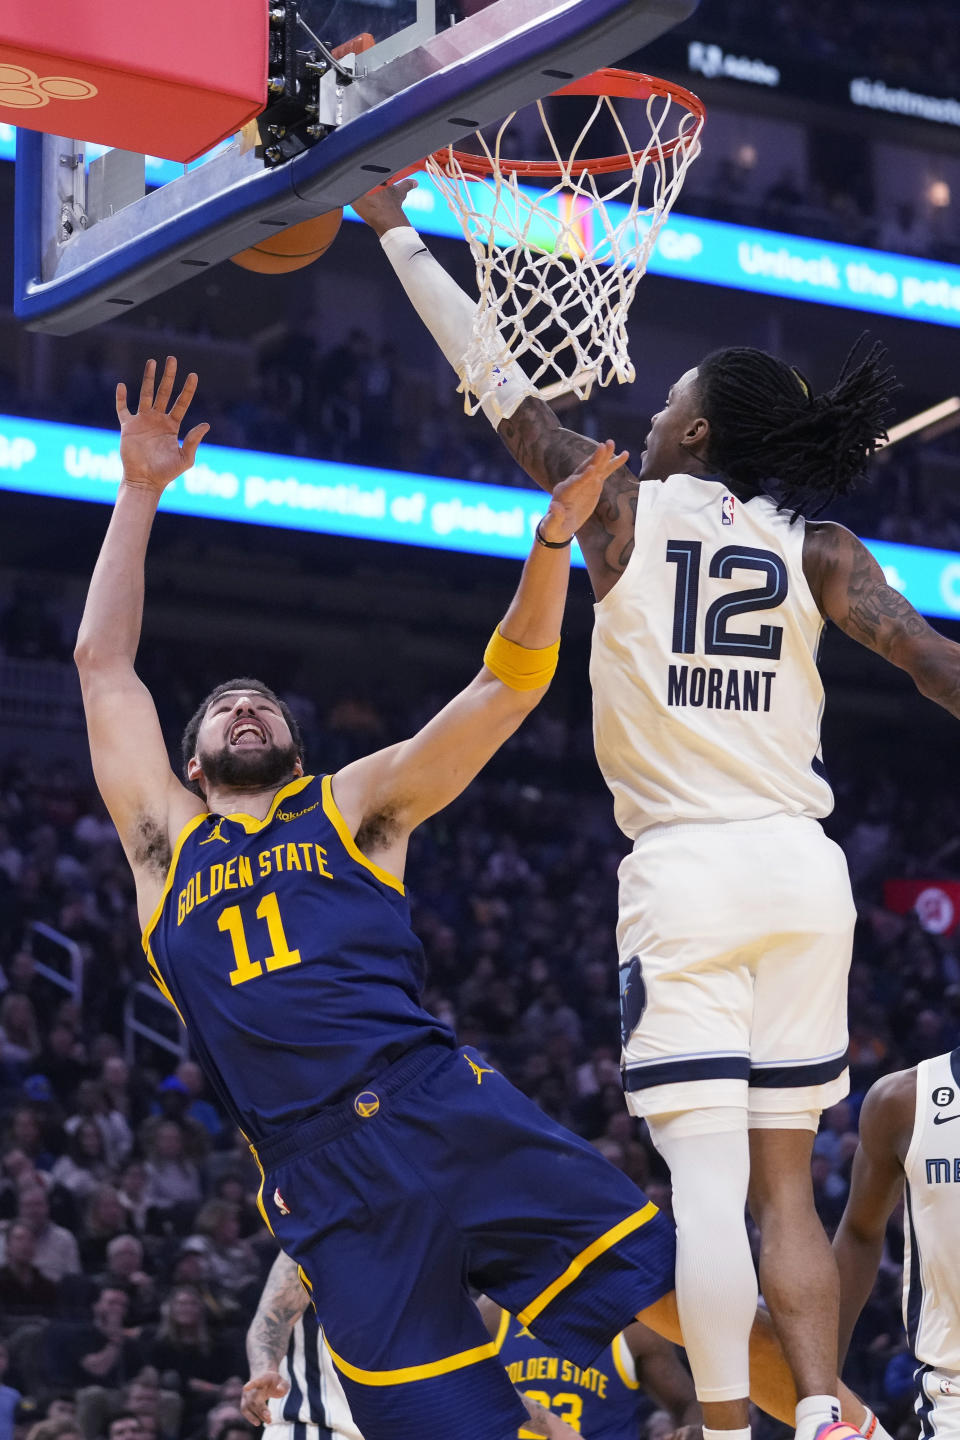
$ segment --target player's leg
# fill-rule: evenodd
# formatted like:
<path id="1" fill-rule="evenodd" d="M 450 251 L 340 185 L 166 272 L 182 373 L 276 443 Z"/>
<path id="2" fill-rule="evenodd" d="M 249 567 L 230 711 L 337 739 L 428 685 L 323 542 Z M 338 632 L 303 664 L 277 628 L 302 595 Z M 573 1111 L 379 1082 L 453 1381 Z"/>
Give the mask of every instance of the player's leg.
<path id="1" fill-rule="evenodd" d="M 780 882 L 781 933 L 773 938 L 756 970 L 750 1089 L 751 1211 L 760 1231 L 760 1277 L 762 1290 L 798 1390 L 797 1429 L 801 1440 L 811 1440 L 817 1425 L 830 1420 L 836 1407 L 835 1372 L 837 1348 L 838 1278 L 832 1252 L 815 1208 L 809 1161 L 821 1110 L 845 1096 L 849 1087 L 846 1065 L 846 988 L 855 916 L 843 855 L 813 822 L 789 821 L 769 871 L 772 894 Z M 804 876 L 804 891 L 798 892 L 795 876 Z"/>
<path id="2" fill-rule="evenodd" d="M 621 867 L 619 929 L 625 1082 L 629 1110 L 647 1119 L 653 1141 L 670 1168 L 677 1236 L 677 1303 L 696 1389 L 708 1430 L 745 1433 L 748 1422 L 749 1338 L 757 1303 L 757 1282 L 744 1219 L 749 1173 L 746 1107 L 754 982 L 743 934 L 752 922 L 731 827 L 676 827 L 641 838 Z"/>
<path id="3" fill-rule="evenodd" d="M 746 1106 L 718 1106 L 647 1117 L 653 1142 L 670 1168 L 677 1237 L 676 1291 L 678 1311 L 706 1429 L 731 1433 L 748 1427 L 749 1339 L 758 1301 L 757 1283 L 744 1220 L 749 1174 Z"/>
<path id="4" fill-rule="evenodd" d="M 757 1311 L 750 1337 L 750 1398 L 762 1411 L 793 1426 L 797 1397 L 796 1385 L 768 1311 L 762 1309 Z M 658 1334 L 676 1344 L 683 1345 L 684 1339 L 680 1324 L 675 1292 L 671 1292 L 638 1314 L 637 1318 Z M 872 1413 L 856 1395 L 839 1380 L 834 1380 L 839 1396 L 843 1420 L 865 1432 Z"/>
<path id="5" fill-rule="evenodd" d="M 760 1284 L 801 1396 L 832 1396 L 835 1383 L 839 1278 L 832 1250 L 815 1208 L 810 1163 L 819 1111 L 809 1113 L 810 1128 L 765 1128 L 766 1121 L 779 1127 L 780 1117 L 764 1116 L 764 1127 L 751 1126 L 750 1135 L 751 1172 L 750 1209 L 760 1231 Z"/>
<path id="6" fill-rule="evenodd" d="M 482 1320 L 464 1282 L 468 1258 L 461 1233 L 430 1182 L 443 1163 L 432 1144 L 436 1129 L 428 1100 L 431 1081 L 444 1107 L 451 1050 L 432 1045 L 411 1053 L 381 1073 L 361 1092 L 370 1103 L 358 1111 L 354 1097 L 318 1113 L 289 1136 L 257 1146 L 264 1173 L 263 1210 L 284 1250 L 298 1263 L 324 1331 L 324 1338 L 356 1425 L 367 1440 L 514 1440 L 528 1413 L 494 1352 Z M 398 1135 L 394 1112 L 405 1099 L 420 1123 Z"/>

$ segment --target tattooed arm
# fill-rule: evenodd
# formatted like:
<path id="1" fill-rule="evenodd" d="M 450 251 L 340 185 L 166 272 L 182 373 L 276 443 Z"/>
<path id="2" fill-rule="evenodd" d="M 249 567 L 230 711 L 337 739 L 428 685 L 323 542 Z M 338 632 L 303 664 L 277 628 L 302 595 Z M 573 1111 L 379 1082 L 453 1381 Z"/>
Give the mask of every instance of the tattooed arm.
<path id="1" fill-rule="evenodd" d="M 280 1365 L 286 1353 L 293 1327 L 306 1308 L 309 1296 L 300 1280 L 296 1263 L 281 1251 L 274 1262 L 246 1337 L 246 1349 L 251 1378 L 243 1387 L 241 1406 L 246 1420 L 255 1425 L 270 1424 L 268 1398 L 281 1398 L 289 1387 L 279 1374 Z"/>
<path id="2" fill-rule="evenodd" d="M 511 417 L 500 421 L 497 433 L 518 463 L 540 487 L 550 492 L 594 452 L 595 441 L 562 427 L 557 416 L 546 403 L 535 397 L 527 397 Z M 606 479 L 596 510 L 577 535 L 596 596 L 599 600 L 612 588 L 625 568 L 633 549 L 639 481 L 624 465 Z"/>
<path id="3" fill-rule="evenodd" d="M 898 591 L 888 584 L 880 566 L 860 540 L 842 526 L 828 522 L 810 522 L 806 527 L 803 554 L 804 572 L 822 614 L 833 621 L 848 635 L 910 674 L 919 691 L 960 718 L 960 646 L 934 631 Z"/>

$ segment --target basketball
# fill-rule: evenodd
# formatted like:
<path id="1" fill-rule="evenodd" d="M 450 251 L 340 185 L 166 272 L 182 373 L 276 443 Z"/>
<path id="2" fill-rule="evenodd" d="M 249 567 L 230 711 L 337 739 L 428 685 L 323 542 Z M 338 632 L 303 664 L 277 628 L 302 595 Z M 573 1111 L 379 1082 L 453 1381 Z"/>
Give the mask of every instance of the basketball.
<path id="1" fill-rule="evenodd" d="M 265 274 L 287 273 L 308 265 L 325 253 L 337 235 L 342 221 L 342 207 L 317 217 L 297 224 L 269 235 L 262 242 L 231 257 L 233 263 L 246 269 Z"/>

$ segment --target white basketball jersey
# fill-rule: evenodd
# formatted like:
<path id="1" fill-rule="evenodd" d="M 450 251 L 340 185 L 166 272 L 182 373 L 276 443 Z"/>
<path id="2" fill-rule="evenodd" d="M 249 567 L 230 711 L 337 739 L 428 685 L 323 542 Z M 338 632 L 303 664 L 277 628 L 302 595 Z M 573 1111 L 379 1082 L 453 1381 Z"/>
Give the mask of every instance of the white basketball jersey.
<path id="1" fill-rule="evenodd" d="M 819 740 L 824 693 L 816 663 L 823 622 L 802 571 L 803 521 L 793 523 L 764 495 L 741 501 L 716 480 L 679 474 L 639 486 L 634 551 L 620 580 L 596 606 L 591 664 L 596 752 L 603 776 L 614 795 L 617 823 L 632 838 L 653 824 L 754 819 L 781 813 L 821 818 L 832 810 L 833 796 L 823 773 Z"/>
<path id="2" fill-rule="evenodd" d="M 920 1063 L 917 1067 L 915 1122 L 911 1141 L 904 1163 L 906 1179 L 906 1213 L 903 1283 L 903 1318 L 912 1352 L 919 1362 L 943 1371 L 960 1372 L 960 1273 L 955 1246 L 960 1229 L 960 1048 Z"/>
<path id="3" fill-rule="evenodd" d="M 264 1440 L 364 1440 L 351 1415 L 350 1408 L 312 1308 L 308 1308 L 294 1327 L 280 1373 L 291 1385 L 284 1398 L 269 1400 L 271 1420 L 264 1432 Z"/>

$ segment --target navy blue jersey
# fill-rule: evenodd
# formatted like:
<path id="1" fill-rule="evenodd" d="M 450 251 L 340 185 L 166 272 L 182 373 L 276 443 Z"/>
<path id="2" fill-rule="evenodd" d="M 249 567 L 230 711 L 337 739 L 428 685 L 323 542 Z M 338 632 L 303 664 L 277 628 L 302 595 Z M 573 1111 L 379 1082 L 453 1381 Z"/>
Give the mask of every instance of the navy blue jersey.
<path id="1" fill-rule="evenodd" d="M 517 1319 L 503 1311 L 496 1341 L 499 1356 L 513 1384 L 522 1392 L 556 1414 L 587 1440 L 638 1440 L 641 1426 L 640 1396 L 634 1361 L 623 1335 L 618 1335 L 593 1365 L 587 1368 L 578 1367 L 541 1342 Z M 519 1432 L 520 1440 L 533 1439 L 535 1432 L 522 1427 Z"/>
<path id="2" fill-rule="evenodd" d="M 202 1066 L 225 1107 L 247 1137 L 254 1143 L 289 1127 L 370 1080 L 412 1048 L 424 1043 L 455 1045 L 453 1033 L 421 1006 L 425 967 L 422 946 L 413 933 L 402 883 L 361 854 L 334 802 L 331 776 L 298 778 L 280 790 L 263 822 L 246 815 L 200 815 L 191 820 L 178 837 L 161 902 L 144 931 L 144 946 L 154 979 L 179 1012 Z"/>

